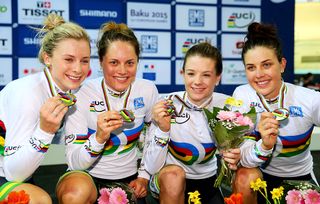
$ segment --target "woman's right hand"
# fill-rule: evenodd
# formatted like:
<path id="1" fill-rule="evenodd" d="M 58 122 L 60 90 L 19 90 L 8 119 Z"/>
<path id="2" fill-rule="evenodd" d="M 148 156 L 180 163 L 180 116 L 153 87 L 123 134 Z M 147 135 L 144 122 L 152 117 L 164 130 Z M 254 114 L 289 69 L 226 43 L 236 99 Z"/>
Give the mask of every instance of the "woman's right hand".
<path id="1" fill-rule="evenodd" d="M 168 132 L 170 129 L 170 127 L 171 115 L 169 114 L 167 106 L 168 106 L 168 102 L 166 100 L 162 100 L 157 103 L 156 104 L 153 108 L 152 113 L 153 120 L 157 123 L 158 127 L 164 132 Z"/>
<path id="2" fill-rule="evenodd" d="M 115 111 L 107 111 L 98 115 L 97 123 L 97 127 L 96 138 L 98 143 L 102 144 L 107 141 L 109 140 L 111 132 L 119 128 L 123 125 L 123 120 L 119 112 Z"/>
<path id="3" fill-rule="evenodd" d="M 277 139 L 279 131 L 279 121 L 277 121 L 272 113 L 268 112 L 264 112 L 261 114 L 261 118 L 258 124 L 258 131 L 260 132 L 262 141 L 262 148 L 266 150 L 269 150 L 273 148 L 277 141 Z"/>
<path id="4" fill-rule="evenodd" d="M 62 120 L 64 116 L 67 112 L 68 111 L 68 107 L 60 100 L 60 96 L 55 96 L 53 97 L 48 99 L 42 106 L 40 110 L 40 128 L 44 131 L 51 134 L 55 134 L 59 129 L 61 125 Z"/>

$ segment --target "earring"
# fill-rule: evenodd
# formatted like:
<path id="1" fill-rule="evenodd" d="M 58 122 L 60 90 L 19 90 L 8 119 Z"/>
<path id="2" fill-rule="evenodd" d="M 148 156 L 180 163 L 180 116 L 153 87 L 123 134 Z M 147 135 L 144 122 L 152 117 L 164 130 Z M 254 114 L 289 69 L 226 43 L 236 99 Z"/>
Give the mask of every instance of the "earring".
<path id="1" fill-rule="evenodd" d="M 47 65 L 45 66 L 49 68 L 50 67 L 50 63 L 48 63 L 44 65 Z"/>

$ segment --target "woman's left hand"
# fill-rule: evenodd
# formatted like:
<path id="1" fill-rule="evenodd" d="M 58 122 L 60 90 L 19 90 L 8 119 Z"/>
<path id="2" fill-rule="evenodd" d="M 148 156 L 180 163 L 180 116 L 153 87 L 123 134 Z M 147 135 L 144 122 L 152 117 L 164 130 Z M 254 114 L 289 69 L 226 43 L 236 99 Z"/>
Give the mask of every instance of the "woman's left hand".
<path id="1" fill-rule="evenodd" d="M 138 177 L 138 178 L 130 182 L 129 186 L 134 189 L 134 192 L 137 198 L 141 198 L 146 196 L 147 194 L 147 190 L 148 180 L 144 178 Z"/>
<path id="2" fill-rule="evenodd" d="M 235 149 L 230 149 L 223 151 L 222 152 L 222 157 L 226 163 L 227 163 L 229 168 L 233 170 L 237 170 L 237 165 L 240 159 L 240 148 L 233 148 Z"/>

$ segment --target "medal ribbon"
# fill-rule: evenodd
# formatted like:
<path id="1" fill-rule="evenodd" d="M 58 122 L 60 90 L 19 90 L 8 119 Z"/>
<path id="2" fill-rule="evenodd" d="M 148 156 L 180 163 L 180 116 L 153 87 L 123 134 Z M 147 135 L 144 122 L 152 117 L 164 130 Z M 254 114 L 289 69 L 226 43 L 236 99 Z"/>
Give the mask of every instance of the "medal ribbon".
<path id="1" fill-rule="evenodd" d="M 213 97 L 212 96 L 199 107 L 195 107 L 194 105 L 190 104 L 190 102 L 186 101 L 187 96 L 187 92 L 184 92 L 183 99 L 177 95 L 173 95 L 173 97 L 175 97 L 182 105 L 182 107 L 180 111 L 179 110 L 179 114 L 180 116 L 183 111 L 185 107 L 191 110 L 200 111 L 209 104 L 211 103 Z"/>
<path id="2" fill-rule="evenodd" d="M 60 89 L 56 87 L 53 80 L 50 72 L 46 66 L 44 69 L 44 73 L 47 80 L 50 91 L 52 95 L 53 96 L 57 96 L 58 94 L 57 89 Z"/>
<path id="3" fill-rule="evenodd" d="M 286 87 L 283 81 L 282 83 L 278 97 L 278 104 L 277 104 L 279 109 L 283 109 L 284 105 L 284 96 L 286 91 Z M 271 112 L 270 107 L 266 100 L 261 94 L 257 93 L 258 96 L 262 104 L 266 111 Z"/>
<path id="4" fill-rule="evenodd" d="M 104 78 L 101 83 L 102 88 L 104 96 L 105 104 L 107 112 L 108 111 L 112 110 L 111 109 L 110 101 L 108 100 L 107 91 L 106 93 L 107 88 L 105 83 L 104 80 Z M 129 97 L 131 90 L 131 84 L 129 87 L 129 91 L 128 89 L 125 93 L 125 97 L 123 107 L 123 109 L 126 109 Z"/>

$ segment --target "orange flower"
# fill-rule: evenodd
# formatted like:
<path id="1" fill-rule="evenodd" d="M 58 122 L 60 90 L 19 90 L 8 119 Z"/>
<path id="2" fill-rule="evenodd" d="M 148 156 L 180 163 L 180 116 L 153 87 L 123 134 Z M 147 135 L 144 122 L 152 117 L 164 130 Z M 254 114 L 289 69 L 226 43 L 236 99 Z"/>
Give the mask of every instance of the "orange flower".
<path id="1" fill-rule="evenodd" d="M 225 203 L 228 204 L 243 204 L 243 202 L 242 193 L 233 194 L 235 193 L 233 193 L 230 197 L 226 198 L 224 198 Z"/>
<path id="2" fill-rule="evenodd" d="M 0 204 L 28 204 L 30 200 L 30 198 L 28 194 L 26 194 L 24 190 L 22 190 L 18 192 L 14 191 L 13 190 L 10 194 L 9 192 L 8 198 L 7 200 L 1 201 L 0 200 Z"/>

